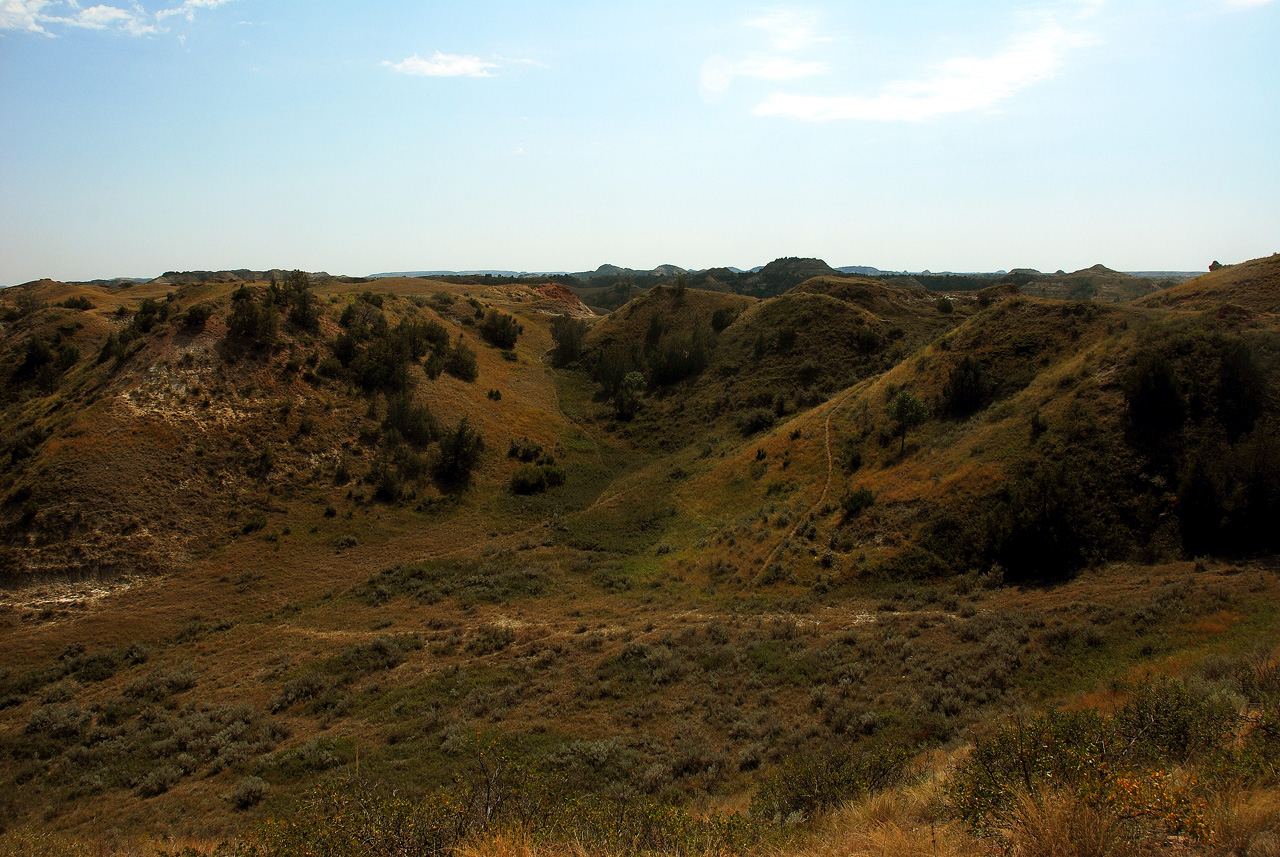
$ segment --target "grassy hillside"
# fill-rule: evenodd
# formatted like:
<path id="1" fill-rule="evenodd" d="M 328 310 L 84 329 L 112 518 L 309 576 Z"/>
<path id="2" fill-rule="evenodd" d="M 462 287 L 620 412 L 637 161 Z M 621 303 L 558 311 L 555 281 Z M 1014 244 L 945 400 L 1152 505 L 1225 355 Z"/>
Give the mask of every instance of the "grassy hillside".
<path id="1" fill-rule="evenodd" d="M 1004 282 L 1016 284 L 1026 295 L 1064 300 L 1090 300 L 1103 303 L 1120 303 L 1137 299 L 1154 293 L 1169 283 L 1160 284 L 1149 279 L 1118 272 L 1100 264 L 1072 273 L 1061 272 L 1050 275 L 1033 272 L 1015 271 L 1003 278 Z"/>
<path id="2" fill-rule="evenodd" d="M 7 656 L 0 672 L 0 846 L 17 853 L 169 839 L 203 848 L 241 834 L 263 854 L 296 854 L 321 841 L 356 855 L 372 831 L 453 830 L 414 848 L 541 849 L 576 839 L 593 852 L 833 851 L 917 848 L 923 818 L 954 854 L 1031 845 L 1036 825 L 1086 810 L 1116 821 L 1116 844 L 1184 835 L 1187 849 L 1218 848 L 1209 828 L 1142 821 L 1070 783 L 1026 807 L 1003 779 L 964 798 L 967 746 L 1003 765 L 1001 715 L 1017 709 L 1117 710 L 1160 693 L 1160 711 L 1204 711 L 1195 756 L 1152 744 L 1121 773 L 1181 806 L 1178 824 L 1271 799 L 1275 771 L 1243 752 L 1265 737 L 1274 694 L 1247 676 L 1251 651 L 1274 642 L 1280 571 L 1273 558 L 1280 478 L 1274 258 L 1225 269 L 1134 303 L 1107 305 L 1028 297 L 1009 285 L 950 297 L 864 278 L 818 277 L 767 300 L 695 289 L 654 288 L 599 320 L 558 284 L 304 281 L 73 286 L 43 282 L 4 297 L 0 440 L 0 632 Z M 1210 807 L 1214 784 L 1230 780 L 1249 792 Z M 1150 675 L 1190 680 L 1188 696 L 1151 684 Z M 1111 723 L 1073 722 L 1079 734 L 1110 735 Z M 1179 779 L 1194 764 L 1204 787 Z"/>

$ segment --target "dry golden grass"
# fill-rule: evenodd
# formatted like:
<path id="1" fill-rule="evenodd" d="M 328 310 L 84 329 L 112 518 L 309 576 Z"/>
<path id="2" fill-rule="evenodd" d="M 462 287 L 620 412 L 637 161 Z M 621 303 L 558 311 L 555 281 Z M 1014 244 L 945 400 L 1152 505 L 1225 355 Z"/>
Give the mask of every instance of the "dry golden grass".
<path id="1" fill-rule="evenodd" d="M 1153 307 L 1162 306 L 1174 309 L 1195 311 L 1215 308 L 1223 304 L 1229 304 L 1258 312 L 1273 313 L 1280 312 L 1280 253 L 1225 267 L 1145 298 L 1138 302 L 1140 306 Z"/>
<path id="2" fill-rule="evenodd" d="M 958 758 L 958 754 L 938 752 L 922 757 L 921 765 L 926 773 L 914 784 L 873 794 L 849 803 L 820 820 L 811 835 L 799 844 L 778 849 L 776 857 L 912 857 L 919 855 L 936 855 L 940 857 L 975 857 L 989 853 L 989 848 L 970 834 L 960 821 L 948 817 L 944 803 L 943 787 L 947 767 Z"/>
<path id="3" fill-rule="evenodd" d="M 1222 854 L 1256 857 L 1280 857 L 1280 790 L 1271 789 L 1249 793 L 1234 793 L 1223 795 L 1212 808 L 1211 822 L 1214 833 L 1214 839 Z"/>
<path id="4" fill-rule="evenodd" d="M 1011 852 L 1019 857 L 1123 857 L 1137 852 L 1125 839 L 1118 819 L 1107 811 L 1083 805 L 1074 799 L 1053 794 L 1023 794 L 1016 809 L 1012 826 L 1003 833 Z"/>
<path id="5" fill-rule="evenodd" d="M 502 834 L 482 841 L 469 844 L 458 850 L 457 857 L 613 857 L 602 852 L 588 850 L 576 843 L 566 843 L 550 845 L 535 845 L 526 837 L 519 834 Z"/>
<path id="6" fill-rule="evenodd" d="M 212 854 L 219 845 L 215 842 L 184 837 L 159 839 L 129 838 L 122 839 L 117 837 L 92 839 L 72 836 L 37 828 L 25 828 L 0 835 L 0 857 L 167 857 L 171 855 Z"/>

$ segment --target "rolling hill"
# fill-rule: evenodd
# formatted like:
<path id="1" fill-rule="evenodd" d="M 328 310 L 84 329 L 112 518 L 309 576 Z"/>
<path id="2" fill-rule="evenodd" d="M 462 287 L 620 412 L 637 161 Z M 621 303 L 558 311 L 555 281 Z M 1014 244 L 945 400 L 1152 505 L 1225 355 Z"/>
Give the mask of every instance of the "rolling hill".
<path id="1" fill-rule="evenodd" d="M 760 292 L 698 288 L 695 277 L 634 294 L 608 315 L 559 282 L 450 282 L 388 276 L 369 283 L 293 272 L 165 278 L 110 286 L 39 282 L 5 292 L 0 306 L 0 844 L 16 852 L 172 838 L 203 849 L 240 834 L 275 854 L 393 818 L 493 836 L 492 818 L 562 843 L 572 818 L 578 840 L 603 853 L 650 841 L 655 852 L 798 849 L 832 832 L 809 818 L 852 826 L 840 802 L 888 787 L 921 788 L 935 762 L 945 782 L 961 782 L 1007 712 L 1060 706 L 1121 712 L 1162 692 L 1154 710 L 1256 712 L 1213 747 L 1252 748 L 1269 724 L 1263 679 L 1248 684 L 1249 652 L 1272 644 L 1280 582 L 1274 521 L 1280 517 L 1280 256 L 1222 269 L 1171 288 L 1122 299 L 1133 284 L 1107 269 L 948 293 L 809 267 L 800 259 L 760 271 Z M 932 816 L 961 851 L 988 847 L 984 824 L 1016 825 L 1007 804 L 980 804 L 987 816 L 930 779 Z M 1184 810 L 1203 798 L 1176 765 L 1210 765 L 1208 748 L 1181 756 L 1155 748 L 1129 774 Z M 1265 763 L 1211 756 L 1258 801 L 1275 794 Z M 1154 820 L 1123 835 L 1209 848 L 1210 835 Z M 1087 278 L 1089 301 L 1029 293 Z M 1146 676 L 1196 678 L 1152 691 Z"/>

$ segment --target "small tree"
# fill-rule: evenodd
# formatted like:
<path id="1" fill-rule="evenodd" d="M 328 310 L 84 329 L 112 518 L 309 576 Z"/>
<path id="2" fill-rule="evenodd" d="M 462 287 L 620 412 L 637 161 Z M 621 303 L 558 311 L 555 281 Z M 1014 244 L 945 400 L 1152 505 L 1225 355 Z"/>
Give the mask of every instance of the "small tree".
<path id="1" fill-rule="evenodd" d="M 15 291 L 14 305 L 19 315 L 25 316 L 44 308 L 45 302 L 40 299 L 38 287 L 32 282 L 18 287 Z"/>
<path id="2" fill-rule="evenodd" d="M 632 371 L 627 374 L 612 399 L 616 417 L 621 420 L 631 420 L 640 407 L 640 392 L 645 386 L 644 376 L 638 372 Z"/>
<path id="3" fill-rule="evenodd" d="M 519 336 L 523 331 L 523 327 L 511 316 L 490 308 L 479 327 L 481 335 L 487 340 L 496 346 L 503 349 L 510 349 L 514 347 Z"/>
<path id="4" fill-rule="evenodd" d="M 227 320 L 228 335 L 253 344 L 261 345 L 274 342 L 277 334 L 277 319 L 275 307 L 264 299 L 261 303 L 238 296 L 239 290 L 233 294 L 233 309 Z"/>
<path id="5" fill-rule="evenodd" d="M 905 389 L 900 391 L 890 402 L 888 408 L 888 416 L 895 424 L 895 433 L 901 437 L 900 455 L 905 452 L 905 440 L 909 430 L 922 424 L 928 417 L 928 410 L 921 400 Z"/>
<path id="6" fill-rule="evenodd" d="M 874 493 L 866 487 L 861 487 L 845 494 L 841 500 L 841 508 L 846 519 L 852 519 L 874 504 Z"/>
<path id="7" fill-rule="evenodd" d="M 448 353 L 443 367 L 446 372 L 463 381 L 474 382 L 479 376 L 475 352 L 467 346 L 460 335 L 454 348 Z"/>
<path id="8" fill-rule="evenodd" d="M 983 408 L 988 400 L 990 386 L 979 362 L 970 355 L 965 355 L 952 371 L 943 389 L 943 410 L 954 417 L 965 417 Z"/>
<path id="9" fill-rule="evenodd" d="M 483 438 L 470 426 L 467 418 L 463 417 L 456 429 L 445 433 L 439 440 L 440 455 L 435 468 L 435 473 L 442 482 L 458 485 L 466 483 L 479 462 L 480 457 L 484 449 Z"/>
<path id="10" fill-rule="evenodd" d="M 383 424 L 384 429 L 397 431 L 405 441 L 419 447 L 425 447 L 431 444 L 438 433 L 437 424 L 427 404 L 414 404 L 412 393 L 405 392 L 388 396 L 386 417 Z"/>
<path id="11" fill-rule="evenodd" d="M 300 328 L 314 332 L 318 330 L 321 311 L 319 300 L 311 289 L 311 282 L 308 274 L 300 270 L 294 270 L 285 276 L 283 299 L 289 307 L 289 319 Z"/>
<path id="12" fill-rule="evenodd" d="M 1160 433 L 1169 431 L 1180 425 L 1183 419 L 1185 405 L 1174 368 L 1162 353 L 1155 351 L 1148 351 L 1140 354 L 1135 364 L 1125 377 L 1123 383 L 1130 419 L 1134 427 L 1142 430 Z"/>
<path id="13" fill-rule="evenodd" d="M 211 308 L 207 305 L 200 304 L 190 307 L 186 312 L 183 318 L 184 326 L 190 329 L 203 329 L 212 314 Z"/>
<path id="14" fill-rule="evenodd" d="M 552 324 L 551 331 L 555 346 L 552 356 L 552 364 L 562 367 L 574 362 L 581 357 L 588 326 L 585 321 L 562 315 L 557 317 Z"/>
<path id="15" fill-rule="evenodd" d="M 682 273 L 677 278 L 674 287 L 674 306 L 679 307 L 683 305 L 687 290 L 688 282 L 688 278 L 686 274 Z"/>

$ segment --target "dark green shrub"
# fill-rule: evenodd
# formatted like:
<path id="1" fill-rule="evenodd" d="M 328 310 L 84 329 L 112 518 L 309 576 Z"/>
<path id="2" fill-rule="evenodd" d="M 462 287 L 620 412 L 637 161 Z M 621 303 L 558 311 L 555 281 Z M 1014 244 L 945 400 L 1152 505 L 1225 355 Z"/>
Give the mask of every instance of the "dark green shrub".
<path id="1" fill-rule="evenodd" d="M 60 371 L 65 371 L 71 368 L 79 361 L 81 356 L 79 348 L 72 344 L 66 344 L 59 350 L 58 355 L 57 366 Z"/>
<path id="2" fill-rule="evenodd" d="M 445 433 L 439 440 L 440 455 L 435 469 L 436 477 L 447 484 L 460 485 L 469 481 L 471 474 L 478 465 L 484 446 L 483 440 L 477 432 L 470 427 L 468 419 L 464 416 L 455 429 Z"/>
<path id="3" fill-rule="evenodd" d="M 479 327 L 480 334 L 492 344 L 502 349 L 510 349 L 514 347 L 519 336 L 523 331 L 523 327 L 511 316 L 491 308 L 485 315 L 483 320 Z"/>
<path id="4" fill-rule="evenodd" d="M 1134 365 L 1122 380 L 1131 422 L 1136 429 L 1158 433 L 1170 431 L 1180 425 L 1183 420 L 1185 404 L 1173 366 L 1163 354 L 1157 351 L 1145 351 L 1139 355 Z"/>
<path id="5" fill-rule="evenodd" d="M 380 454 L 373 462 L 365 479 L 366 483 L 374 485 L 374 496 L 377 500 L 387 503 L 395 503 L 401 498 L 404 489 L 403 480 L 397 470 L 384 454 Z"/>
<path id="6" fill-rule="evenodd" d="M 589 328 L 585 321 L 561 315 L 556 317 L 552 324 L 551 332 L 555 345 L 552 356 L 553 365 L 563 367 L 577 361 L 582 355 L 586 334 Z"/>
<path id="7" fill-rule="evenodd" d="M 841 498 L 841 508 L 846 518 L 853 518 L 874 504 L 874 494 L 869 488 L 862 487 L 848 492 Z"/>
<path id="8" fill-rule="evenodd" d="M 780 823 L 800 817 L 805 818 L 855 797 L 885 788 L 894 783 L 911 757 L 909 748 L 883 746 L 861 751 L 843 748 L 833 748 L 827 752 L 805 752 L 791 756 L 771 775 L 765 778 L 752 802 L 752 813 Z"/>
<path id="9" fill-rule="evenodd" d="M 1101 512 L 1095 498 L 1086 491 L 1078 472 L 1068 464 L 1037 462 L 998 498 L 990 517 L 991 540 L 996 560 L 1009 571 L 1012 579 L 1048 579 L 1066 576 L 1087 564 L 1091 558 L 1107 553 L 1102 531 L 1108 529 L 1109 520 Z"/>
<path id="10" fill-rule="evenodd" d="M 991 386 L 987 380 L 980 364 L 971 356 L 965 355 L 953 369 L 943 388 L 942 403 L 944 412 L 953 417 L 965 417 L 985 407 L 989 399 Z"/>
<path id="11" fill-rule="evenodd" d="M 233 299 L 233 309 L 227 320 L 228 336 L 251 345 L 266 345 L 275 341 L 278 328 L 277 312 L 274 306 L 266 297 L 260 302 L 249 299 Z"/>
<path id="12" fill-rule="evenodd" d="M 692 334 L 665 336 L 660 344 L 651 349 L 648 362 L 649 379 L 652 386 L 666 386 L 700 373 L 706 368 L 709 359 L 706 338 L 701 328 L 696 328 Z"/>
<path id="13" fill-rule="evenodd" d="M 797 380 L 802 387 L 807 387 L 813 384 L 817 380 L 821 373 L 821 369 L 815 361 L 811 360 L 807 360 L 798 368 L 796 376 Z"/>
<path id="14" fill-rule="evenodd" d="M 285 276 L 283 292 L 283 305 L 288 307 L 289 320 L 302 329 L 310 331 L 318 331 L 322 308 L 319 300 L 312 290 L 309 274 L 299 270 L 293 270 Z"/>
<path id="15" fill-rule="evenodd" d="M 738 311 L 729 307 L 722 307 L 714 311 L 711 320 L 712 329 L 717 333 L 721 332 L 729 326 L 738 318 Z"/>
<path id="16" fill-rule="evenodd" d="M 894 398 L 890 401 L 887 410 L 887 416 L 895 424 L 894 433 L 901 437 L 900 454 L 905 453 L 905 442 L 908 431 L 922 424 L 927 420 L 929 415 L 926 406 L 915 396 L 905 389 L 898 392 Z"/>
<path id="17" fill-rule="evenodd" d="M 323 378 L 334 379 L 341 378 L 345 373 L 345 368 L 340 360 L 335 356 L 328 356 L 320 360 L 316 369 L 316 374 Z"/>
<path id="18" fill-rule="evenodd" d="M 167 305 L 162 305 L 153 299 L 145 298 L 137 311 L 130 325 L 141 334 L 147 334 L 151 332 L 157 322 L 166 321 L 169 309 Z"/>
<path id="19" fill-rule="evenodd" d="M 45 367 L 52 367 L 55 361 L 55 354 L 48 344 L 41 338 L 33 335 L 26 343 L 24 358 L 14 374 L 14 379 L 22 382 L 34 380 Z"/>
<path id="20" fill-rule="evenodd" d="M 519 441 L 513 438 L 510 442 L 507 457 L 515 458 L 522 462 L 528 463 L 538 461 L 544 457 L 543 447 L 538 443 L 523 436 Z"/>
<path id="21" fill-rule="evenodd" d="M 84 658 L 78 662 L 73 672 L 77 679 L 83 682 L 99 682 L 111 678 L 116 672 L 120 665 L 120 658 L 117 652 L 108 650 Z"/>
<path id="22" fill-rule="evenodd" d="M 798 333 L 796 328 L 791 325 L 787 325 L 779 329 L 775 341 L 775 347 L 779 353 L 789 353 L 794 347 L 798 338 Z"/>
<path id="23" fill-rule="evenodd" d="M 460 335 L 455 346 L 448 354 L 445 360 L 443 370 L 462 381 L 473 382 L 477 379 L 479 374 L 475 352 L 466 345 Z"/>
<path id="24" fill-rule="evenodd" d="M 772 410 L 759 408 L 747 412 L 741 415 L 738 420 L 738 428 L 744 436 L 749 436 L 773 427 L 777 418 Z"/>
<path id="25" fill-rule="evenodd" d="M 124 356 L 124 350 L 116 334 L 114 333 L 108 335 L 108 336 L 98 354 L 97 361 L 100 365 L 110 359 L 118 359 Z"/>
<path id="26" fill-rule="evenodd" d="M 529 464 L 522 464 L 513 474 L 510 485 L 512 493 L 525 495 L 543 492 L 547 490 L 548 484 L 546 475 L 541 467 Z"/>
<path id="27" fill-rule="evenodd" d="M 597 351 L 592 372 L 593 379 L 601 386 L 603 394 L 606 398 L 612 398 L 623 386 L 628 376 L 638 368 L 637 355 L 630 350 L 620 345 L 613 345 Z"/>
<path id="28" fill-rule="evenodd" d="M 1258 364 L 1251 348 L 1240 339 L 1225 343 L 1221 354 L 1216 382 L 1215 398 L 1218 418 L 1226 431 L 1228 440 L 1234 442 L 1242 435 L 1252 430 L 1264 409 L 1266 392 L 1268 387 L 1264 372 Z"/>
<path id="29" fill-rule="evenodd" d="M 644 378 L 640 373 L 634 371 L 627 374 L 620 386 L 610 399 L 617 419 L 626 421 L 632 419 L 641 406 L 641 391 L 644 385 Z"/>
<path id="30" fill-rule="evenodd" d="M 438 433 L 437 424 L 427 404 L 415 404 L 412 394 L 407 392 L 389 396 L 387 402 L 387 412 L 383 424 L 384 430 L 395 430 L 408 442 L 419 447 L 425 447 L 434 441 Z"/>
<path id="31" fill-rule="evenodd" d="M 201 304 L 190 307 L 183 316 L 183 323 L 186 328 L 194 330 L 203 329 L 209 319 L 212 315 L 212 308 L 206 305 Z"/>

